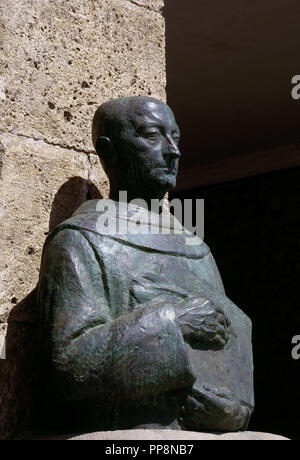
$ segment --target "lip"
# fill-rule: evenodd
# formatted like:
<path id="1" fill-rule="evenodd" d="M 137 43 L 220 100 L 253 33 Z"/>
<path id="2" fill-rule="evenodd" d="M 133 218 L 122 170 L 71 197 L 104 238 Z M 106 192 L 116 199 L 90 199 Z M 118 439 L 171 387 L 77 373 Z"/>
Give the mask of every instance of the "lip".
<path id="1" fill-rule="evenodd" d="M 164 167 L 160 168 L 157 169 L 160 169 L 165 172 L 169 174 L 176 174 L 177 172 L 177 168 L 173 168 Z"/>
<path id="2" fill-rule="evenodd" d="M 168 173 L 173 175 L 177 174 L 177 168 L 165 168 L 166 172 L 168 172 Z"/>

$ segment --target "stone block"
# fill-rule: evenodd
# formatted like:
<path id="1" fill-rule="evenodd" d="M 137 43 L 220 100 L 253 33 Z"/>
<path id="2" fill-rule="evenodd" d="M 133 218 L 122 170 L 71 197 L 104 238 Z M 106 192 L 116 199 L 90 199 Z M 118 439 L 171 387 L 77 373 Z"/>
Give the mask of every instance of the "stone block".
<path id="1" fill-rule="evenodd" d="M 69 1 L 61 0 L 20 0 L 16 3 L 9 0 L 2 0 L 0 7 L 0 28 L 2 36 L 2 43 L 0 51 L 0 65 L 2 72 L 0 83 L 1 90 L 0 131 L 24 135 L 37 139 L 44 139 L 53 144 L 89 152 L 93 151 L 91 140 L 91 122 L 95 109 L 100 103 L 116 97 L 134 95 L 149 95 L 165 100 L 165 58 L 164 19 L 158 12 L 162 6 L 162 0 L 145 1 L 109 0 L 87 1 L 73 0 Z"/>
<path id="2" fill-rule="evenodd" d="M 150 10 L 158 12 L 162 12 L 164 5 L 164 4 L 163 0 L 127 0 L 130 1 L 134 4 L 141 6 Z"/>
<path id="3" fill-rule="evenodd" d="M 36 141 L 9 134 L 2 134 L 0 138 L 3 163 L 0 184 L 0 241 L 1 249 L 0 272 L 0 321 L 7 322 L 10 311 L 34 289 L 38 280 L 41 252 L 46 236 L 57 224 L 69 217 L 77 207 L 89 197 L 108 196 L 108 181 L 100 166 L 97 155 L 91 155 L 91 161 L 88 155 L 60 147 L 49 145 L 43 141 Z"/>

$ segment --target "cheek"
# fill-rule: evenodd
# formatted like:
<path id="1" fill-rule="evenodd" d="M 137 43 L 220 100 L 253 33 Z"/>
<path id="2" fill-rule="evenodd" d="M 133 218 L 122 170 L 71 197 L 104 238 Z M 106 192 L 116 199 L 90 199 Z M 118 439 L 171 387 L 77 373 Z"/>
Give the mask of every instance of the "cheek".
<path id="1" fill-rule="evenodd" d="M 161 163 L 161 162 L 163 158 L 163 152 L 162 143 L 160 142 L 143 142 L 145 143 L 141 143 L 139 151 L 139 156 L 144 159 L 144 161 L 150 164 L 156 165 L 157 163 Z"/>
<path id="2" fill-rule="evenodd" d="M 122 142 L 119 149 L 119 152 L 122 152 L 122 162 L 125 166 L 126 162 L 130 167 L 134 166 L 142 171 L 145 170 L 150 170 L 157 167 L 157 165 L 161 165 L 163 163 L 162 146 L 162 142 L 149 142 L 148 140 L 141 138 L 136 138 L 130 141 L 127 140 Z"/>
<path id="3" fill-rule="evenodd" d="M 162 156 L 161 147 L 158 145 L 151 145 L 143 143 L 141 143 L 135 151 L 132 151 L 132 157 L 134 157 L 134 160 L 148 169 L 149 168 L 154 167 L 159 163 L 161 163 Z"/>

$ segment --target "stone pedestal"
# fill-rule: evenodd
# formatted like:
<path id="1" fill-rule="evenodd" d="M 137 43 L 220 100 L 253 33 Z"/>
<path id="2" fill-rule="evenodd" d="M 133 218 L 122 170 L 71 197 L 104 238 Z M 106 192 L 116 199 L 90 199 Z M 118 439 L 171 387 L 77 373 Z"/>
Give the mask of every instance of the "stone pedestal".
<path id="1" fill-rule="evenodd" d="M 287 440 L 289 439 L 279 435 L 269 433 L 248 431 L 232 433 L 209 433 L 188 431 L 143 429 L 138 429 L 136 430 L 124 430 L 75 434 L 56 436 L 50 434 L 46 435 L 32 435 L 23 436 L 22 439 L 41 440 L 98 440 L 121 441 L 131 440 L 150 441 L 170 441 L 177 440 L 188 441 L 211 440 Z"/>

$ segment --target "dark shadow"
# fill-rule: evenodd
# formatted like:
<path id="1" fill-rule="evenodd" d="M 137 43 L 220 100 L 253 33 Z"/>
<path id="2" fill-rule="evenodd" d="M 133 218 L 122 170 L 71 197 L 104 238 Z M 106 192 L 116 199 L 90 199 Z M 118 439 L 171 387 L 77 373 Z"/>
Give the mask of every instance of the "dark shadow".
<path id="1" fill-rule="evenodd" d="M 37 374 L 36 365 L 36 324 L 35 320 L 36 316 L 36 295 L 37 289 L 35 288 L 32 292 L 23 299 L 11 312 L 8 319 L 8 326 L 6 338 L 6 359 L 0 361 L 0 384 L 1 388 L 0 403 L 1 408 L 0 415 L 0 439 L 9 439 L 18 433 L 24 430 L 33 423 L 35 413 L 34 396 L 36 389 L 36 378 Z"/>
<path id="2" fill-rule="evenodd" d="M 174 194 L 170 198 L 191 199 L 201 198 L 205 200 L 205 241 L 210 247 L 220 270 L 228 297 L 241 308 L 251 318 L 253 329 L 254 377 L 256 407 L 250 421 L 249 430 L 275 433 L 295 439 L 300 439 L 298 415 L 300 411 L 299 385 L 300 379 L 300 362 L 292 358 L 292 338 L 300 333 L 299 303 L 300 299 L 299 277 L 299 232 L 300 220 L 299 216 L 300 200 L 299 188 L 300 178 L 300 167 L 209 186 Z"/>
<path id="3" fill-rule="evenodd" d="M 37 287 L 17 304 L 11 312 L 8 319 L 8 328 L 6 338 L 6 360 L 0 360 L 0 386 L 1 390 L 0 397 L 0 439 L 10 439 L 25 431 L 36 429 L 37 411 L 37 405 L 39 390 L 39 370 L 37 364 L 38 356 L 36 331 L 37 305 Z M 52 204 L 49 222 L 49 233 L 60 223 L 69 218 L 80 205 L 90 199 L 101 199 L 102 195 L 96 186 L 91 182 L 80 177 L 73 177 L 63 184 L 56 194 Z"/>
<path id="4" fill-rule="evenodd" d="M 224 6 L 215 0 L 205 2 L 197 0 L 165 0 L 167 85 L 168 103 L 173 109 L 182 134 L 181 143 L 182 154 L 178 185 L 184 180 L 184 169 L 200 168 L 204 164 L 214 163 L 230 157 L 238 157 L 250 153 L 299 142 L 299 103 L 290 96 L 290 81 L 295 72 L 295 63 L 299 54 L 298 25 L 297 21 L 300 5 L 296 0 L 291 0 L 288 8 L 283 0 L 276 2 L 276 9 L 270 17 L 269 10 L 271 2 L 240 2 L 236 0 L 228 0 Z M 273 73 L 270 80 L 270 69 L 277 69 Z"/>
<path id="5" fill-rule="evenodd" d="M 97 187 L 91 182 L 79 177 L 73 177 L 62 185 L 56 194 L 52 205 L 49 223 L 49 233 L 59 224 L 73 215 L 76 209 L 84 202 L 91 199 L 101 199 L 103 198 Z"/>

